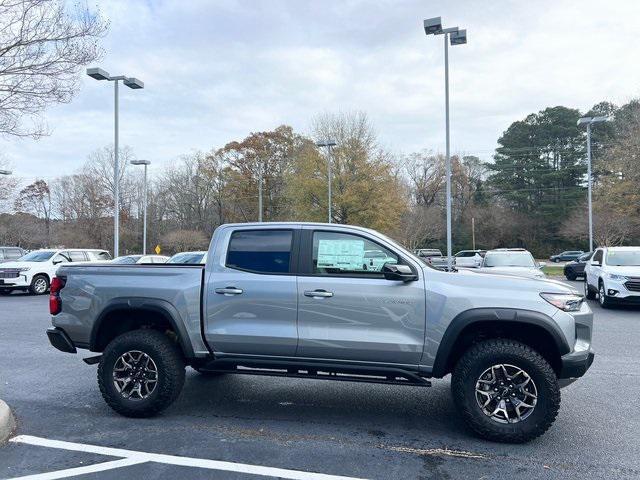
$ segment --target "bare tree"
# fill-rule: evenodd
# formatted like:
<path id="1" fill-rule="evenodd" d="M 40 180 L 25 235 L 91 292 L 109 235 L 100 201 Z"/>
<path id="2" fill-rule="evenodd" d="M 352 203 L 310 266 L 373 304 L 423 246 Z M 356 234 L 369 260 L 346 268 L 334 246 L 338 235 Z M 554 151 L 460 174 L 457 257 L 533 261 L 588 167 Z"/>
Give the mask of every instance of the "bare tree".
<path id="1" fill-rule="evenodd" d="M 19 136 L 38 137 L 46 133 L 39 116 L 49 104 L 69 102 L 78 88 L 78 74 L 81 67 L 99 58 L 102 53 L 98 45 L 99 38 L 104 35 L 108 26 L 98 14 L 90 12 L 88 8 L 79 6 L 70 9 L 64 0 L 0 0 L 0 134 Z"/>
<path id="2" fill-rule="evenodd" d="M 51 194 L 49 186 L 44 180 L 36 180 L 35 182 L 27 186 L 20 191 L 16 200 L 14 208 L 17 212 L 32 213 L 37 217 L 43 219 L 45 223 L 46 233 L 46 243 L 49 244 L 50 238 L 51 214 L 52 207 Z"/>
<path id="3" fill-rule="evenodd" d="M 8 201 L 13 195 L 17 187 L 19 182 L 17 178 L 12 176 L 0 175 L 0 214 L 11 204 Z M 9 165 L 8 161 L 4 159 L 0 152 L 0 169 L 8 169 Z"/>

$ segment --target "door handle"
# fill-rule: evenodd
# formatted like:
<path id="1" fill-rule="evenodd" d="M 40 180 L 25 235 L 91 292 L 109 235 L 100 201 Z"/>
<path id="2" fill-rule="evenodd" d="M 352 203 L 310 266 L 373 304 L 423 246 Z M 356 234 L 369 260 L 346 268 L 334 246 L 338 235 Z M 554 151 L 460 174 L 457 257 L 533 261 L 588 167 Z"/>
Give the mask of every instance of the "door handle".
<path id="1" fill-rule="evenodd" d="M 319 290 L 310 291 L 306 291 L 305 290 L 304 295 L 308 297 L 323 298 L 333 297 L 333 292 L 329 292 L 325 290 L 323 290 L 317 289 Z"/>
<path id="2" fill-rule="evenodd" d="M 214 293 L 221 294 L 228 296 L 234 295 L 238 295 L 243 293 L 243 290 L 235 287 L 227 287 L 223 288 L 216 288 Z"/>

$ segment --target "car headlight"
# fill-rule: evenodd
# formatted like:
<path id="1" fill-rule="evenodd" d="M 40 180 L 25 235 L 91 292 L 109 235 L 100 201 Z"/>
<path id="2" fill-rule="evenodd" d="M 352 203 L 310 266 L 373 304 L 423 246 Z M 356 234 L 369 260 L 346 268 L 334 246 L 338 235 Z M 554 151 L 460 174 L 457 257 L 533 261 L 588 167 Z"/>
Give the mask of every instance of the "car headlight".
<path id="1" fill-rule="evenodd" d="M 540 293 L 540 296 L 549 303 L 563 311 L 570 312 L 579 311 L 584 300 L 584 296 L 577 294 L 553 293 Z"/>
<path id="2" fill-rule="evenodd" d="M 625 276 L 616 274 L 608 273 L 607 276 L 609 279 L 617 281 L 625 281 L 627 278 Z"/>

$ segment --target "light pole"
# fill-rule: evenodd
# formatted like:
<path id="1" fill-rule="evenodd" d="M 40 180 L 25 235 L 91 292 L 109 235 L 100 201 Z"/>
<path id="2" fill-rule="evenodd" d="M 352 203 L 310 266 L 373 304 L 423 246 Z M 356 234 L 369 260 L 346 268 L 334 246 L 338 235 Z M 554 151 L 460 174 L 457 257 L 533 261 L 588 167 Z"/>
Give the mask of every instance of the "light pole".
<path id="1" fill-rule="evenodd" d="M 257 162 L 258 170 L 258 222 L 263 222 L 263 166 L 259 157 L 257 157 L 258 163 Z"/>
<path id="2" fill-rule="evenodd" d="M 147 195 L 148 191 L 147 184 L 147 167 L 152 163 L 148 160 L 133 160 L 129 162 L 133 165 L 144 165 L 143 198 L 143 249 L 142 254 L 145 255 L 146 254 L 147 240 Z"/>
<path id="3" fill-rule="evenodd" d="M 99 68 L 87 68 L 87 75 L 97 80 L 106 80 L 114 82 L 114 124 L 115 128 L 114 139 L 114 231 L 114 258 L 119 256 L 119 106 L 118 89 L 119 81 L 122 81 L 124 85 L 132 89 L 140 89 L 144 88 L 144 84 L 141 80 L 131 77 L 127 77 L 123 75 L 117 76 L 110 76 L 109 73 Z"/>
<path id="4" fill-rule="evenodd" d="M 322 140 L 316 143 L 319 148 L 326 147 L 328 154 L 328 223 L 332 223 L 332 147 L 336 146 L 336 142 L 332 140 Z"/>
<path id="5" fill-rule="evenodd" d="M 449 42 L 453 46 L 467 43 L 466 29 L 460 30 L 459 27 L 454 27 L 443 29 L 442 24 L 441 17 L 432 18 L 424 20 L 424 28 L 426 35 L 444 35 L 445 86 L 445 112 L 446 134 L 446 205 L 447 227 L 447 260 L 448 270 L 451 271 L 452 263 L 452 231 L 451 192 L 451 170 L 450 147 L 450 131 L 449 108 L 449 81 L 448 48 Z"/>
<path id="6" fill-rule="evenodd" d="M 608 117 L 604 116 L 595 116 L 597 117 L 587 116 L 579 119 L 577 123 L 578 126 L 586 125 L 587 131 L 587 150 L 588 170 L 587 174 L 588 176 L 588 217 L 589 239 L 589 251 L 593 252 L 593 225 L 592 202 L 592 170 L 591 147 L 591 128 L 592 124 L 604 122 L 608 120 Z"/>

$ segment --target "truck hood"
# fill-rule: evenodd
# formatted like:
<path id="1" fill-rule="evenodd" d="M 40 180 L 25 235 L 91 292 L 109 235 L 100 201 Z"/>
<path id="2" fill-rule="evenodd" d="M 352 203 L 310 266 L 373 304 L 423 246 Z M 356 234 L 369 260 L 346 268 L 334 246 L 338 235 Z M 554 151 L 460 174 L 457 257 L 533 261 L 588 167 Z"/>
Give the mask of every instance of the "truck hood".
<path id="1" fill-rule="evenodd" d="M 540 293 L 565 293 L 580 294 L 577 290 L 571 286 L 560 281 L 549 279 L 545 277 L 520 276 L 504 273 L 493 274 L 494 267 L 486 269 L 462 269 L 453 274 L 463 276 L 465 285 L 470 286 L 475 283 L 479 287 L 485 287 L 490 286 L 493 290 L 502 289 L 506 291 L 515 289 L 520 290 L 528 290 Z M 478 281 L 472 281 L 473 276 Z"/>
<path id="2" fill-rule="evenodd" d="M 531 278 L 545 278 L 546 276 L 541 270 L 537 268 L 527 267 L 482 267 L 476 270 L 479 273 L 486 273 L 496 275 L 508 275 Z"/>

